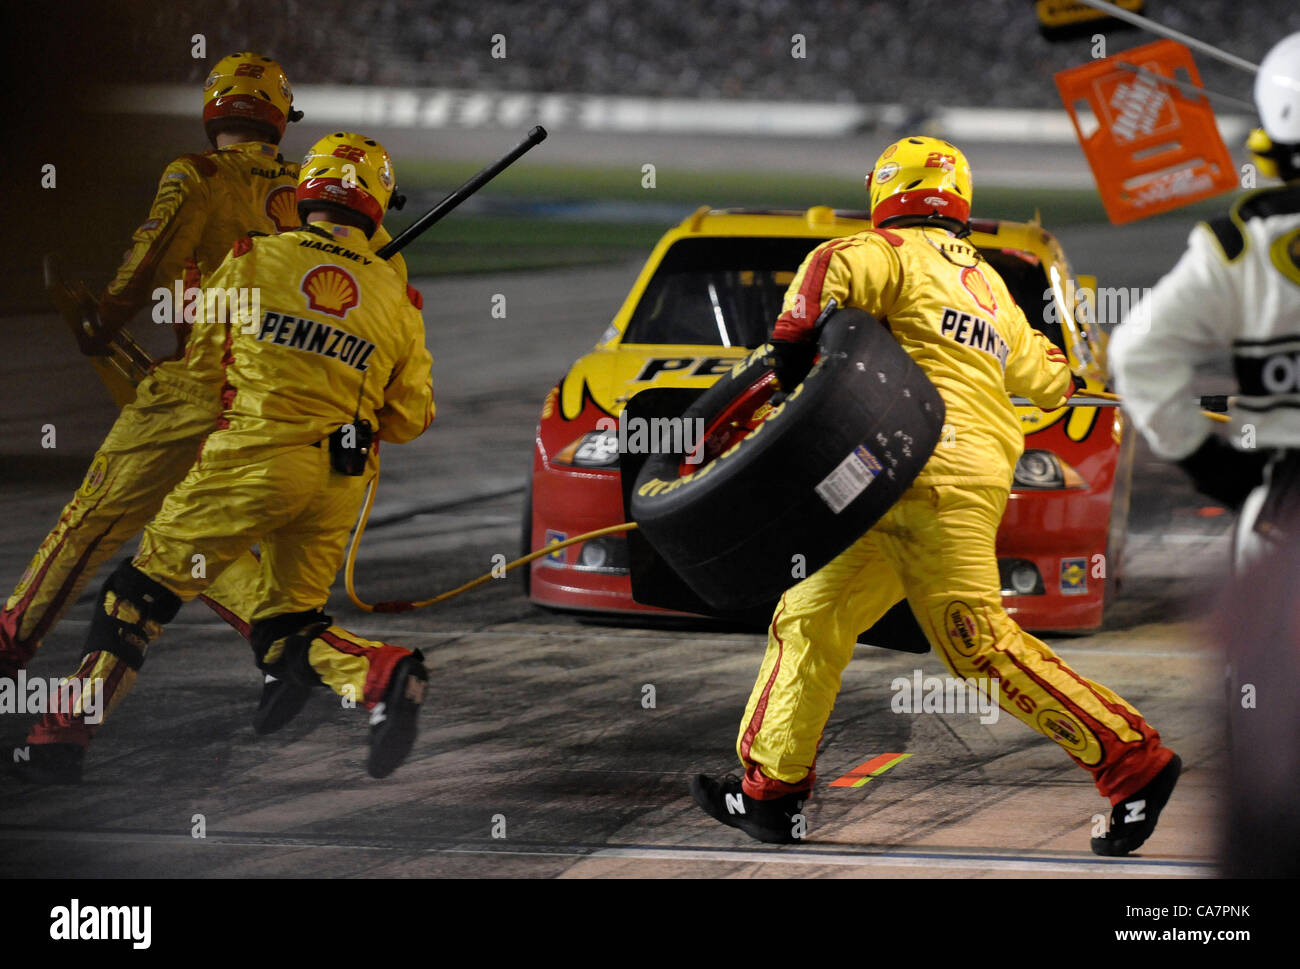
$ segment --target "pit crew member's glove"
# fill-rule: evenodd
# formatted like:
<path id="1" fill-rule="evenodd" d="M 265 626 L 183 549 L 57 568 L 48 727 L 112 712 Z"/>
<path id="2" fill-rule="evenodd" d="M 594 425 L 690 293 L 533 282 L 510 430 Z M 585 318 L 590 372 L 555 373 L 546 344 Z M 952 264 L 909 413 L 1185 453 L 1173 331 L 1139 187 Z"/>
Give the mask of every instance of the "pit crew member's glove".
<path id="1" fill-rule="evenodd" d="M 819 347 L 815 342 L 805 341 L 772 340 L 771 345 L 772 349 L 765 362 L 771 366 L 783 391 L 791 391 L 806 378 L 812 366 Z"/>
<path id="2" fill-rule="evenodd" d="M 83 283 L 67 284 L 57 279 L 47 281 L 47 289 L 58 311 L 72 329 L 82 353 L 89 356 L 105 356 L 111 354 L 112 338 L 120 327 L 106 324 L 101 313 L 99 304 Z"/>
<path id="3" fill-rule="evenodd" d="M 1199 492 L 1232 510 L 1239 510 L 1250 492 L 1262 482 L 1264 470 L 1273 453 L 1267 450 L 1251 452 L 1239 451 L 1218 435 L 1212 433 L 1192 454 L 1176 462 L 1188 475 Z"/>
<path id="4" fill-rule="evenodd" d="M 112 354 L 114 338 L 123 325 L 121 321 L 113 321 L 106 318 L 98 302 L 91 300 L 82 304 L 78 342 L 82 353 L 89 356 L 107 356 Z"/>

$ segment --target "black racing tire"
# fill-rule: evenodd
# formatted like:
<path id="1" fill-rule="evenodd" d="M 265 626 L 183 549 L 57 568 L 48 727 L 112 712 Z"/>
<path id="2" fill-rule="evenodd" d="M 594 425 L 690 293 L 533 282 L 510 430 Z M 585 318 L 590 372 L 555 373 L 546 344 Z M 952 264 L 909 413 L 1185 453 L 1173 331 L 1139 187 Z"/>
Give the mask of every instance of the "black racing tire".
<path id="1" fill-rule="evenodd" d="M 699 596 L 722 614 L 739 612 L 773 600 L 802 577 L 814 573 L 866 532 L 899 498 L 927 462 L 941 435 L 945 411 L 942 399 L 927 377 L 876 319 L 859 309 L 835 311 L 822 330 L 820 358 L 805 379 L 747 436 L 715 458 L 706 451 L 704 461 L 688 474 L 681 454 L 652 454 L 637 476 L 629 504 L 632 515 L 645 539 Z M 682 416 L 711 431 L 759 386 L 771 386 L 765 347 L 760 347 L 697 399 Z"/>

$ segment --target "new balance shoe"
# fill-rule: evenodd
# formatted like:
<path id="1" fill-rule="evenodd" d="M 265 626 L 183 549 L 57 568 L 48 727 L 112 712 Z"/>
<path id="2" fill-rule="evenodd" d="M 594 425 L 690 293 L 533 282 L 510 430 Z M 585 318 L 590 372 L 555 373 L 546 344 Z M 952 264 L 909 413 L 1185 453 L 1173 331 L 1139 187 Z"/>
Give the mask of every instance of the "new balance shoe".
<path id="1" fill-rule="evenodd" d="M 381 778 L 388 776 L 404 761 L 413 746 L 418 730 L 418 715 L 425 696 L 428 675 L 422 661 L 422 654 L 417 650 L 401 660 L 395 665 L 383 698 L 371 710 L 370 750 L 367 767 L 370 777 Z"/>
<path id="2" fill-rule="evenodd" d="M 290 722 L 300 713 L 316 687 L 322 685 L 321 677 L 310 665 L 309 652 L 312 639 L 327 627 L 328 623 L 319 623 L 286 638 L 281 659 L 274 667 L 281 675 L 266 673 L 258 708 L 254 715 L 253 726 L 256 734 L 265 735 L 278 731 Z"/>
<path id="3" fill-rule="evenodd" d="M 288 678 L 279 678 L 266 673 L 258 707 L 253 719 L 255 734 L 264 735 L 276 732 L 293 720 L 302 710 L 311 694 L 312 688 L 298 683 Z"/>
<path id="4" fill-rule="evenodd" d="M 81 783 L 86 748 L 78 744 L 66 743 L 44 743 L 14 748 L 11 754 L 10 770 L 16 776 L 31 783 L 49 785 L 68 785 Z"/>
<path id="5" fill-rule="evenodd" d="M 1152 835 L 1160 814 L 1169 799 L 1181 771 L 1181 759 L 1175 754 L 1164 769 L 1144 787 L 1130 797 L 1114 805 L 1107 835 L 1090 839 L 1094 854 L 1105 856 L 1124 856 L 1136 850 Z"/>
<path id="6" fill-rule="evenodd" d="M 799 844 L 808 829 L 802 811 L 810 792 L 791 794 L 769 800 L 757 800 L 744 793 L 741 779 L 732 774 L 720 779 L 699 774 L 690 782 L 690 791 L 697 805 L 713 818 L 729 826 L 740 829 L 758 841 L 775 844 Z"/>

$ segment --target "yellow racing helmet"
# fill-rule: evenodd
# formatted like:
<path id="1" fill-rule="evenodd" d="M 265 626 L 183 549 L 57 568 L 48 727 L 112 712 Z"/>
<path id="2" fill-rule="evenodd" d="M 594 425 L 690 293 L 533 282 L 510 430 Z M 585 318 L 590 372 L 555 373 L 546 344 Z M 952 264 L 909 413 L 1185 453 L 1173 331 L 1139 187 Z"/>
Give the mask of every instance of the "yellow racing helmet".
<path id="1" fill-rule="evenodd" d="M 380 143 L 363 135 L 345 132 L 335 132 L 319 140 L 309 151 L 302 162 L 296 194 L 299 214 L 312 207 L 310 203 L 322 203 L 327 210 L 335 206 L 349 209 L 367 218 L 372 224 L 367 234 L 371 235 L 380 224 L 393 199 L 395 178 L 391 157 Z"/>
<path id="2" fill-rule="evenodd" d="M 969 165 L 963 153 L 949 142 L 932 137 L 912 136 L 898 141 L 886 148 L 867 177 L 867 184 L 872 222 L 877 227 L 923 224 L 937 224 L 962 232 L 968 229 L 972 195 L 972 179 Z"/>
<path id="3" fill-rule="evenodd" d="M 205 80 L 203 118 L 206 133 L 215 146 L 217 134 L 230 127 L 252 127 L 265 130 L 268 142 L 279 144 L 287 123 L 301 119 L 302 113 L 292 108 L 292 90 L 284 71 L 276 60 L 251 51 L 243 51 L 221 58 Z"/>

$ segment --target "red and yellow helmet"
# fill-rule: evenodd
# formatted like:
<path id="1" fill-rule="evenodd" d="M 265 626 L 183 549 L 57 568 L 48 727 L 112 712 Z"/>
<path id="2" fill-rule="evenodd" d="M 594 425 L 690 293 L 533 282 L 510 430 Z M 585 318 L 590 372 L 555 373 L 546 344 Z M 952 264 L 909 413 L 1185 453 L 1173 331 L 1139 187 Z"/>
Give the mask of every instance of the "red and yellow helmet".
<path id="1" fill-rule="evenodd" d="M 965 229 L 969 221 L 972 195 L 972 180 L 969 164 L 961 151 L 947 141 L 931 137 L 915 136 L 897 141 L 884 150 L 867 180 L 872 223 L 877 227 L 907 223 L 937 222 Z"/>
<path id="2" fill-rule="evenodd" d="M 278 144 L 283 135 L 287 122 L 299 120 L 302 115 L 292 109 L 292 90 L 284 71 L 275 60 L 251 51 L 245 51 L 226 56 L 217 63 L 206 79 L 204 90 L 203 122 L 210 139 L 215 144 L 216 136 L 226 127 L 253 127 L 266 129 L 269 142 Z"/>
<path id="3" fill-rule="evenodd" d="M 393 197 L 395 178 L 391 158 L 383 146 L 376 141 L 356 133 L 337 132 L 320 139 L 309 151 L 302 162 L 296 194 L 300 215 L 309 202 L 315 201 L 350 209 L 368 218 L 374 224 L 371 233 L 380 225 Z"/>

